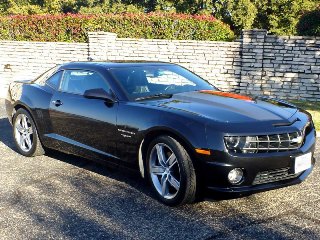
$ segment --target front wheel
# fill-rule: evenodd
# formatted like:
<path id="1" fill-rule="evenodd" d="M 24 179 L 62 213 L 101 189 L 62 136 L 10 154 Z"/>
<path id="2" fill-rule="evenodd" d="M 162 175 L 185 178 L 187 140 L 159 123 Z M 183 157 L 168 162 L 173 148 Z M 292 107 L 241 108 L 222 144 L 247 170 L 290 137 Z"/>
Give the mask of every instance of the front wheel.
<path id="1" fill-rule="evenodd" d="M 22 155 L 30 157 L 44 154 L 44 150 L 38 136 L 37 130 L 34 122 L 31 116 L 26 110 L 21 108 L 22 109 L 18 109 L 14 116 L 13 121 L 13 135 L 17 149 Z"/>
<path id="2" fill-rule="evenodd" d="M 160 136 L 152 141 L 147 152 L 147 174 L 153 188 L 160 201 L 168 205 L 173 206 L 191 203 L 195 200 L 196 194 L 196 175 L 191 158 L 183 146 L 175 139 L 169 136 Z"/>

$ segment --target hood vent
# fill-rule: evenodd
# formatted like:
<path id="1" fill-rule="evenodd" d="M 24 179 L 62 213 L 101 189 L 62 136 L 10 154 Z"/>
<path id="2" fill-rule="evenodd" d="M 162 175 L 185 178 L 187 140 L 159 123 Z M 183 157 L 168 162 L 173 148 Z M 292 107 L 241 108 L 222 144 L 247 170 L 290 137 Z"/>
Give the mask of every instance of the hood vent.
<path id="1" fill-rule="evenodd" d="M 297 118 L 291 122 L 287 122 L 279 123 L 271 124 L 276 127 L 290 126 L 294 124 L 295 122 L 300 121 L 302 121 L 298 118 Z"/>

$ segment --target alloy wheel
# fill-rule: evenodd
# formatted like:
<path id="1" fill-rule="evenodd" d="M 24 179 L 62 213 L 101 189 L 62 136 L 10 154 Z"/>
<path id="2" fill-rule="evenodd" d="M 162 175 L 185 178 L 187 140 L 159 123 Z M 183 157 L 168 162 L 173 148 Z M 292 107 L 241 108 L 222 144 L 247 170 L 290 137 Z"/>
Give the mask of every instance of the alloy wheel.
<path id="1" fill-rule="evenodd" d="M 157 191 L 163 198 L 168 199 L 172 199 L 176 196 L 179 191 L 180 187 L 181 177 L 179 164 L 177 158 L 175 154 L 170 147 L 163 143 L 157 143 L 152 149 L 150 155 L 150 173 L 152 182 L 154 186 Z"/>
<path id="2" fill-rule="evenodd" d="M 14 126 L 15 136 L 16 141 L 22 151 L 27 152 L 28 152 L 32 149 L 33 143 L 33 130 L 32 125 L 29 118 L 24 114 L 19 114 L 16 119 Z"/>

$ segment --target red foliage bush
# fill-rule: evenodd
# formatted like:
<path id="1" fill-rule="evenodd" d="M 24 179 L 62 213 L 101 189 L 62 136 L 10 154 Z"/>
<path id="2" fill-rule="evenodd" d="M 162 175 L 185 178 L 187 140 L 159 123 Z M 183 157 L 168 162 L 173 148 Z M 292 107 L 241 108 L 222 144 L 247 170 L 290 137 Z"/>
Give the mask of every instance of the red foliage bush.
<path id="1" fill-rule="evenodd" d="M 170 14 L 160 13 L 136 14 L 129 13 L 125 14 L 84 15 L 77 14 L 55 15 L 26 15 L 6 16 L 0 17 L 0 39 L 4 40 L 33 41 L 46 41 L 87 42 L 87 32 L 92 31 L 104 31 L 117 33 L 118 37 L 131 38 L 175 39 L 184 40 L 203 40 L 226 41 L 233 40 L 234 35 L 229 26 L 211 16 L 203 15 Z"/>

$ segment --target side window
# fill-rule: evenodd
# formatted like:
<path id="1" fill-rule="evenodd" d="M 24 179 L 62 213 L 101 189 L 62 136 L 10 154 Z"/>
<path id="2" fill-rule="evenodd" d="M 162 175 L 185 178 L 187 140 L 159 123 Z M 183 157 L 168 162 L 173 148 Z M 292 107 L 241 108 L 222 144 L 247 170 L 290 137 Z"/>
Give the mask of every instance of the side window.
<path id="1" fill-rule="evenodd" d="M 60 81 L 63 74 L 63 71 L 60 71 L 56 73 L 49 78 L 48 79 L 46 82 L 49 86 L 55 89 L 58 89 L 59 87 Z"/>
<path id="2" fill-rule="evenodd" d="M 84 70 L 66 70 L 63 76 L 61 87 L 61 91 L 71 93 L 83 95 L 86 90 L 95 89 L 103 89 L 108 92 L 110 88 L 107 83 L 98 73 L 90 71 Z"/>

